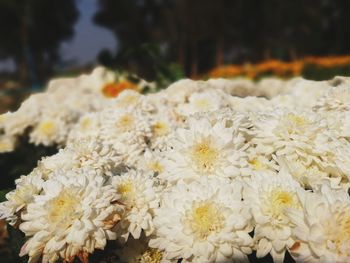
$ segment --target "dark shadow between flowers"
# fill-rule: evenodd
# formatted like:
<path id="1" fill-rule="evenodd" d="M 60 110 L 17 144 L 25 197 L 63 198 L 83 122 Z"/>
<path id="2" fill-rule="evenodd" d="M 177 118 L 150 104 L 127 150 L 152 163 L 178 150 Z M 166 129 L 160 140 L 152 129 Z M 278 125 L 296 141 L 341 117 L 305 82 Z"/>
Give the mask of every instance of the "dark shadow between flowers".
<path id="1" fill-rule="evenodd" d="M 30 173 L 37 165 L 38 161 L 45 156 L 50 156 L 58 152 L 57 147 L 53 146 L 49 147 L 41 146 L 36 146 L 30 143 L 28 138 L 29 137 L 25 136 L 20 138 L 17 148 L 13 152 L 0 154 L 0 187 L 1 191 L 13 189 L 15 186 L 15 179 L 19 178 L 22 175 L 26 175 Z"/>
<path id="2" fill-rule="evenodd" d="M 22 175 L 27 175 L 36 167 L 39 160 L 43 157 L 52 155 L 58 152 L 57 147 L 53 146 L 50 147 L 30 145 L 28 136 L 24 136 L 19 139 L 17 147 L 13 152 L 0 154 L 0 201 L 5 201 L 5 197 L 6 193 L 15 188 L 15 180 Z M 4 239 L 0 247 L 0 261 L 3 263 L 27 262 L 29 257 L 19 257 L 20 249 L 25 241 L 25 238 L 22 232 L 17 229 L 7 225 L 7 233 L 8 237 Z"/>

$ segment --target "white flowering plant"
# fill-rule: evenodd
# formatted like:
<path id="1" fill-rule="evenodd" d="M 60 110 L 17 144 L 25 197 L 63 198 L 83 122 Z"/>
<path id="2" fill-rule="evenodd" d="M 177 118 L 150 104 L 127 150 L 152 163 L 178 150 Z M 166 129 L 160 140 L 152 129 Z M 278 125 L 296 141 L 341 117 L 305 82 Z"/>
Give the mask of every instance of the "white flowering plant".
<path id="1" fill-rule="evenodd" d="M 350 79 L 339 77 L 335 80 L 318 82 L 298 78 L 286 81 L 266 79 L 257 84 L 245 79 L 228 80 L 216 79 L 205 81 L 181 80 L 158 92 L 142 95 L 136 87 L 117 92 L 109 81 L 114 78 L 106 69 L 98 68 L 91 75 L 70 79 L 53 81 L 48 91 L 26 101 L 18 112 L 1 115 L 0 120 L 2 151 L 13 150 L 13 139 L 31 125 L 30 141 L 45 145 L 60 144 L 58 154 L 42 158 L 35 169 L 15 181 L 16 188 L 6 195 L 6 201 L 0 203 L 0 217 L 25 234 L 25 241 L 19 253 L 31 262 L 88 261 L 96 262 L 95 254 L 105 252 L 103 262 L 184 262 L 255 262 L 261 260 L 282 262 L 287 258 L 300 262 L 350 262 L 350 198 L 348 193 L 350 182 Z M 85 96 L 72 91 L 76 85 L 87 87 Z M 106 99 L 102 94 L 107 91 L 119 96 Z M 63 98 L 67 99 L 62 108 L 59 103 Z"/>

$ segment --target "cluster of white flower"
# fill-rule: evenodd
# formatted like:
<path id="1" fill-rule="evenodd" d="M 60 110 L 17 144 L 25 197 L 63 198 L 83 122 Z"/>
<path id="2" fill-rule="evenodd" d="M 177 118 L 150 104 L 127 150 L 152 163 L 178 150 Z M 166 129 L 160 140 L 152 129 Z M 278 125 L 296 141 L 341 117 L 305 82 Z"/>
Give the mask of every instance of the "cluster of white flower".
<path id="1" fill-rule="evenodd" d="M 29 97 L 16 112 L 10 112 L 0 115 L 0 153 L 14 151 L 18 137 L 28 132 L 30 142 L 36 145 L 42 145 L 49 146 L 53 145 L 62 146 L 66 144 L 67 137 L 74 124 L 78 122 L 83 114 L 99 111 L 109 105 L 111 98 L 116 97 L 122 90 L 129 89 L 140 91 L 147 87 L 154 88 L 154 84 L 149 83 L 134 76 L 115 72 L 98 66 L 90 75 L 84 75 L 74 78 L 69 78 L 55 79 L 49 82 L 47 89 L 45 92 L 35 94 Z"/>
<path id="2" fill-rule="evenodd" d="M 270 255 L 275 262 L 282 262 L 287 252 L 298 262 L 350 262 L 350 198 L 348 193 L 350 182 L 350 81 L 344 77 L 330 81 L 318 82 L 296 79 L 284 83 L 271 79 L 260 82 L 256 91 L 245 81 L 214 80 L 202 81 L 182 80 L 157 93 L 143 95 L 132 90 L 125 90 L 100 110 L 83 115 L 71 128 L 66 140 L 66 146 L 55 155 L 42 159 L 32 172 L 16 181 L 16 189 L 7 194 L 7 201 L 0 204 L 0 216 L 24 232 L 27 240 L 21 251 L 21 255 L 29 255 L 30 262 L 54 262 L 60 259 L 68 261 L 79 258 L 83 261 L 97 249 L 104 249 L 107 241 L 117 242 L 118 248 L 113 251 L 116 262 L 151 262 L 155 263 L 174 262 L 249 262 L 249 255 L 254 254 L 258 259 Z M 266 96 L 242 97 L 254 94 Z"/>

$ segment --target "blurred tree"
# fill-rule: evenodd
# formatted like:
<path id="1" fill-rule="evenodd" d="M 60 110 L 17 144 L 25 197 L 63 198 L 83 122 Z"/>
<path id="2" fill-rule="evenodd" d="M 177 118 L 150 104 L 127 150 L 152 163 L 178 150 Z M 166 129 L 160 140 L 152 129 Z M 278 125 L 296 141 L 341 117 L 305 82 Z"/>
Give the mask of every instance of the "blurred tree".
<path id="1" fill-rule="evenodd" d="M 118 40 L 119 45 L 114 59 L 110 60 L 116 64 L 131 68 L 147 75 L 152 67 L 152 58 L 141 52 L 144 48 L 146 43 L 158 46 L 163 60 L 172 62 L 176 61 L 185 68 L 187 75 L 195 75 L 199 72 L 203 72 L 214 66 L 229 62 L 239 63 L 246 61 L 255 61 L 268 58 L 293 59 L 307 55 L 317 55 L 349 53 L 350 35 L 350 18 L 347 14 L 350 9 L 350 2 L 346 0 L 324 0 L 320 1 L 304 0 L 287 1 L 271 0 L 219 0 L 215 1 L 205 0 L 98 0 L 99 7 L 94 19 L 97 24 L 111 30 Z"/>
<path id="2" fill-rule="evenodd" d="M 245 6 L 243 1 L 217 0 L 214 5 L 210 0 L 122 0 L 118 1 L 108 0 L 98 0 L 99 8 L 94 17 L 94 22 L 112 31 L 118 40 L 118 49 L 114 60 L 116 64 L 135 69 L 140 73 L 149 73 L 151 58 L 147 56 L 140 56 L 140 50 L 144 49 L 144 43 L 159 45 L 160 54 L 164 60 L 175 61 L 184 66 L 188 75 L 196 75 L 198 71 L 206 70 L 214 64 L 221 64 L 224 59 L 224 48 L 227 39 L 239 39 L 242 26 L 233 18 L 245 16 L 241 12 L 243 8 L 235 8 L 239 6 Z M 101 57 L 106 58 L 106 51 Z M 247 7 L 244 12 L 249 12 Z M 152 71 L 151 76 L 156 73 Z"/>
<path id="3" fill-rule="evenodd" d="M 34 69 L 40 79 L 44 78 L 50 73 L 55 62 L 59 61 L 59 46 L 62 41 L 68 39 L 73 36 L 74 32 L 73 26 L 78 17 L 78 13 L 75 0 L 49 0 L 0 0 L 0 32 L 1 36 L 0 47 L 0 58 L 13 58 L 16 63 L 21 80 L 26 83 L 34 77 Z"/>
<path id="4" fill-rule="evenodd" d="M 162 6 L 162 1 L 146 0 L 142 1 L 126 0 L 113 1 L 105 0 L 99 0 L 99 9 L 94 17 L 94 21 L 99 25 L 110 29 L 118 40 L 118 51 L 113 61 L 112 65 L 117 64 L 137 71 L 142 74 L 143 73 L 149 72 L 150 64 L 150 58 L 147 54 L 147 52 L 140 56 L 140 50 L 144 50 L 143 43 L 155 43 L 160 41 L 159 32 L 161 22 L 159 13 Z M 104 51 L 100 55 L 100 60 L 102 63 L 106 61 L 107 56 L 111 54 Z"/>

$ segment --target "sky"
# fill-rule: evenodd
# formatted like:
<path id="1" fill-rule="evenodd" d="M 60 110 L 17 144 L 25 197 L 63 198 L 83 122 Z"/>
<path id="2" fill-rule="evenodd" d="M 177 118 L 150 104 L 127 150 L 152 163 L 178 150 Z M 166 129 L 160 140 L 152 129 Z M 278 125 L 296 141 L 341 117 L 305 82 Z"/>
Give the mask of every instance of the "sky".
<path id="1" fill-rule="evenodd" d="M 79 19 L 75 26 L 75 35 L 73 39 L 62 44 L 61 49 L 61 53 L 63 57 L 63 60 L 77 60 L 78 64 L 82 65 L 87 63 L 96 61 L 96 57 L 100 50 L 104 48 L 107 48 L 113 51 L 116 46 L 116 40 L 113 35 L 112 32 L 102 27 L 97 26 L 93 23 L 92 18 L 97 9 L 96 0 L 79 0 L 77 1 L 80 14 Z"/>
<path id="2" fill-rule="evenodd" d="M 96 58 L 100 50 L 107 48 L 113 51 L 117 44 L 116 40 L 113 35 L 112 32 L 102 27 L 97 26 L 93 23 L 92 18 L 97 9 L 96 0 L 77 0 L 77 4 L 79 11 L 79 19 L 75 25 L 75 34 L 72 39 L 61 44 L 61 53 L 63 61 L 74 61 L 78 65 L 83 65 L 89 63 L 96 63 Z M 0 70 L 14 70 L 14 63 L 10 59 L 5 61 L 0 61 Z"/>

